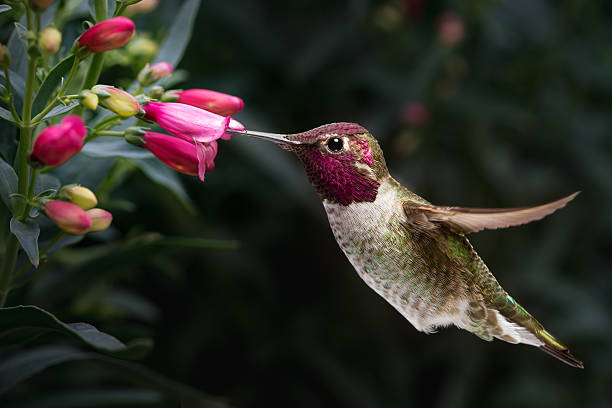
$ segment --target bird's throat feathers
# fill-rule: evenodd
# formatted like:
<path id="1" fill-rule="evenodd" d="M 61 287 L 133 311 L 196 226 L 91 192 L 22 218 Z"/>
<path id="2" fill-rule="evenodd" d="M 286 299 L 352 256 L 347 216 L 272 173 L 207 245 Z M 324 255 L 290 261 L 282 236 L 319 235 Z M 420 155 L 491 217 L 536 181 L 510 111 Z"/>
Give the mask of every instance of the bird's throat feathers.
<path id="1" fill-rule="evenodd" d="M 368 176 L 364 171 L 353 165 L 360 160 L 371 160 L 371 151 L 369 158 L 367 150 L 359 159 L 353 151 L 333 156 L 323 154 L 318 148 L 302 148 L 297 153 L 303 164 L 312 184 L 322 199 L 346 205 L 356 202 L 373 202 L 376 198 L 380 183 Z M 364 163 L 364 167 L 370 164 Z"/>

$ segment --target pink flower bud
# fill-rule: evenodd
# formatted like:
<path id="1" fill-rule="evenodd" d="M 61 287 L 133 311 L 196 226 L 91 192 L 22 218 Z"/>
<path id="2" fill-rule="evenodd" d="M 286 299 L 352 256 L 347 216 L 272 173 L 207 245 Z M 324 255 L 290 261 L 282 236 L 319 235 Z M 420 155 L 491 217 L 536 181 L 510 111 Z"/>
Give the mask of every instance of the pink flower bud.
<path id="1" fill-rule="evenodd" d="M 81 118 L 75 115 L 71 115 L 63 119 L 62 124 L 50 126 L 43 130 L 36 139 L 29 159 L 33 163 L 37 163 L 48 166 L 57 166 L 62 164 L 81 150 L 87 131 Z"/>
<path id="2" fill-rule="evenodd" d="M 126 14 L 130 15 L 148 13 L 154 10 L 158 6 L 159 0 L 142 0 L 137 3 L 131 5 L 126 8 Z"/>
<path id="3" fill-rule="evenodd" d="M 242 110 L 244 106 L 244 102 L 241 98 L 234 96 L 214 91 L 203 89 L 189 89 L 191 90 L 179 91 L 174 91 L 178 97 L 177 102 L 197 107 L 217 114 L 223 116 L 231 116 Z"/>
<path id="4" fill-rule="evenodd" d="M 86 233 L 92 225 L 92 222 L 83 209 L 76 205 L 65 201 L 48 201 L 43 208 L 45 213 L 62 231 L 75 235 L 81 235 Z"/>
<path id="5" fill-rule="evenodd" d="M 60 31 L 53 27 L 48 27 L 40 32 L 38 41 L 38 45 L 40 49 L 43 53 L 50 54 L 54 54 L 58 51 L 61 44 L 62 39 L 62 35 Z"/>
<path id="6" fill-rule="evenodd" d="M 84 47 L 92 53 L 103 52 L 115 49 L 127 44 L 134 35 L 135 27 L 133 21 L 125 17 L 114 17 L 94 25 L 84 32 L 77 40 L 80 47 Z"/>
<path id="7" fill-rule="evenodd" d="M 155 122 L 172 134 L 185 140 L 203 143 L 211 142 L 222 137 L 229 126 L 230 118 L 217 115 L 213 113 L 191 106 L 179 103 L 168 103 L 151 102 L 143 106 L 145 113 L 144 118 L 151 121 Z"/>
<path id="8" fill-rule="evenodd" d="M 152 132 L 147 132 L 141 138 L 144 143 L 142 146 L 150 151 L 161 161 L 170 167 L 182 173 L 193 176 L 198 174 L 198 161 L 195 144 L 169 135 Z"/>
<path id="9" fill-rule="evenodd" d="M 104 98 L 100 98 L 99 103 L 108 109 L 123 117 L 130 117 L 135 115 L 140 112 L 141 107 L 137 99 L 129 93 L 114 87 L 105 85 L 97 85 L 92 88 L 93 92 L 98 92 L 101 94 L 105 93 L 111 95 Z"/>
<path id="10" fill-rule="evenodd" d="M 443 14 L 438 21 L 438 40 L 444 45 L 451 47 L 460 43 L 463 39 L 465 35 L 465 25 L 461 15 L 450 11 Z"/>
<path id="11" fill-rule="evenodd" d="M 101 231 L 107 229 L 110 225 L 113 218 L 111 213 L 105 210 L 98 208 L 94 208 L 86 211 L 86 216 L 91 220 L 91 225 L 86 232 L 92 232 Z"/>
<path id="12" fill-rule="evenodd" d="M 145 66 L 139 73 L 137 78 L 140 83 L 145 86 L 149 85 L 161 79 L 169 76 L 174 71 L 174 67 L 170 63 L 164 62 L 160 62 L 149 66 Z"/>
<path id="13" fill-rule="evenodd" d="M 31 7 L 35 10 L 39 11 L 43 11 L 47 9 L 55 0 L 30 0 L 29 2 Z"/>

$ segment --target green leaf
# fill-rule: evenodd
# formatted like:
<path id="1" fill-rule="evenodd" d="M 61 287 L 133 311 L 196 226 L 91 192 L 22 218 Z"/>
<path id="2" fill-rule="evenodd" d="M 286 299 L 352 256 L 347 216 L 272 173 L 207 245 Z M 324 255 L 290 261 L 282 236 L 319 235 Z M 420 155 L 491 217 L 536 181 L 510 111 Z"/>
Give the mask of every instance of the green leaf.
<path id="1" fill-rule="evenodd" d="M 75 58 L 74 54 L 57 63 L 49 73 L 40 87 L 33 102 L 32 111 L 36 114 L 44 109 L 56 88 L 59 86 L 62 80 L 68 73 L 74 63 Z"/>
<path id="2" fill-rule="evenodd" d="M 25 90 L 25 80 L 16 72 L 10 70 L 11 88 L 13 92 L 13 96 L 20 101 L 23 99 L 23 95 Z M 6 82 L 5 73 L 2 71 L 0 71 L 0 76 L 4 79 L 3 83 L 6 87 Z M 15 107 L 18 108 L 18 106 Z"/>
<path id="3" fill-rule="evenodd" d="M 193 213 L 195 208 L 192 202 L 184 188 L 181 182 L 177 172 L 155 158 L 144 160 L 133 160 L 132 163 L 140 169 L 152 181 L 168 189 L 189 211 Z"/>
<path id="4" fill-rule="evenodd" d="M 0 6 L 0 13 L 3 13 L 7 11 L 12 10 L 12 8 L 8 5 L 3 4 L 1 5 Z"/>
<path id="5" fill-rule="evenodd" d="M 0 107 L 0 116 L 1 118 L 14 123 L 14 119 L 12 113 L 8 110 L 4 108 Z"/>
<path id="6" fill-rule="evenodd" d="M 58 191 L 61 186 L 60 180 L 56 177 L 52 175 L 48 174 L 39 174 L 36 179 L 36 182 L 34 190 L 34 194 L 35 196 L 45 191 L 52 190 Z"/>
<path id="7" fill-rule="evenodd" d="M 9 198 L 9 195 L 17 192 L 18 178 L 14 170 L 10 165 L 0 158 L 0 197 L 4 203 L 12 212 L 13 210 L 13 200 Z"/>
<path id="8" fill-rule="evenodd" d="M 110 136 L 101 136 L 87 143 L 84 147 L 81 152 L 87 156 L 95 158 L 99 158 L 120 157 L 132 159 L 145 159 L 155 157 L 148 150 L 129 144 L 122 138 Z"/>
<path id="9" fill-rule="evenodd" d="M 165 38 L 155 59 L 154 62 L 166 61 L 176 67 L 181 59 L 192 35 L 193 26 L 197 13 L 200 4 L 200 0 L 188 0 L 183 3 L 181 8 L 173 19 L 171 28 L 168 34 Z"/>
<path id="10" fill-rule="evenodd" d="M 22 221 L 12 218 L 10 222 L 10 230 L 17 238 L 33 266 L 38 268 L 39 260 L 38 238 L 40 233 L 40 227 L 36 221 L 29 219 Z"/>
<path id="11" fill-rule="evenodd" d="M 219 408 L 227 406 L 224 402 L 217 400 L 190 387 L 167 378 L 138 364 L 108 357 L 95 353 L 88 353 L 74 348 L 61 346 L 44 346 L 14 354 L 4 360 L 0 365 L 0 393 L 5 391 L 48 368 L 60 364 L 73 361 L 82 361 L 87 360 L 95 364 L 111 368 L 116 372 L 116 376 L 133 383 L 144 384 L 180 401 L 182 406 L 191 407 L 202 407 Z M 116 378 L 112 380 L 116 383 Z"/>
<path id="12" fill-rule="evenodd" d="M 45 120 L 53 118 L 64 114 L 70 111 L 79 105 L 79 102 L 75 101 L 71 101 L 69 105 L 65 105 L 61 104 L 56 106 L 48 113 L 44 116 L 43 120 Z"/>
<path id="13" fill-rule="evenodd" d="M 85 323 L 78 323 L 66 324 L 50 313 L 35 306 L 27 305 L 0 309 L 0 344 L 12 344 L 25 341 L 34 337 L 50 332 L 58 332 L 69 335 L 98 350 L 117 357 L 130 359 L 141 358 L 152 348 L 152 342 L 148 339 L 137 339 L 126 345 L 110 335 L 99 331 L 92 325 Z"/>
<path id="14" fill-rule="evenodd" d="M 141 389 L 111 388 L 107 386 L 102 389 L 98 388 L 90 388 L 68 389 L 57 392 L 45 392 L 45 397 L 41 398 L 34 396 L 20 405 L 21 408 L 74 408 L 97 407 L 107 407 L 122 406 L 126 407 L 145 406 L 163 406 L 164 402 L 167 398 L 160 392 L 147 389 Z"/>

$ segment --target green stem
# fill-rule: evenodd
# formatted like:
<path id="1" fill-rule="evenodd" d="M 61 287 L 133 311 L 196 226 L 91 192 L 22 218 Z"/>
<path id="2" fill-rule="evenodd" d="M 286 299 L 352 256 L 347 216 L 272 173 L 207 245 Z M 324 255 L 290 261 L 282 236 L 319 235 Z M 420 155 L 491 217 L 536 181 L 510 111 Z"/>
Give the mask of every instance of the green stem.
<path id="1" fill-rule="evenodd" d="M 14 101 L 13 97 L 9 71 L 8 67 L 4 69 L 6 82 L 7 87 L 6 85 L 8 96 L 8 103 L 9 107 L 14 119 L 15 119 L 15 122 L 19 124 L 21 120 L 18 114 L 14 105 Z"/>
<path id="2" fill-rule="evenodd" d="M 112 115 L 100 120 L 95 126 L 94 124 L 93 130 L 96 131 L 103 129 L 105 125 L 122 118 L 120 115 Z"/>
<path id="3" fill-rule="evenodd" d="M 38 172 L 36 168 L 34 168 L 31 174 L 30 184 L 29 187 L 27 196 L 26 205 L 24 212 L 21 218 L 22 220 L 28 217 L 28 216 L 30 209 L 30 203 L 32 200 L 34 193 L 35 186 L 37 174 Z"/>
<path id="4" fill-rule="evenodd" d="M 95 136 L 109 136 L 124 137 L 125 133 L 123 131 L 119 131 L 101 130 L 103 131 L 99 131 L 95 132 Z"/>
<path id="5" fill-rule="evenodd" d="M 89 89 L 94 86 L 97 82 L 101 73 L 103 65 L 104 57 L 104 53 L 96 53 L 93 57 L 88 71 L 83 84 L 82 89 Z M 98 23 L 102 21 L 107 19 L 107 0 L 95 0 L 95 6 L 96 22 Z"/>
<path id="6" fill-rule="evenodd" d="M 77 56 L 75 56 L 75 59 L 68 75 L 57 95 L 45 108 L 32 119 L 32 123 L 36 124 L 37 123 L 44 119 L 45 115 L 49 113 L 57 104 L 61 99 L 63 95 L 66 91 L 69 85 L 77 71 L 81 59 Z"/>
<path id="7" fill-rule="evenodd" d="M 24 101 L 22 115 L 23 121 L 20 126 L 20 138 L 18 152 L 18 193 L 24 196 L 28 193 L 28 183 L 30 176 L 30 169 L 27 158 L 30 148 L 32 133 L 32 123 L 31 119 L 33 98 L 33 91 L 35 82 L 36 64 L 36 59 L 28 55 L 28 67 L 24 97 Z M 10 234 L 6 249 L 4 262 L 0 271 L 0 307 L 4 306 L 7 297 L 10 290 L 10 283 L 18 253 L 19 247 L 15 234 Z M 25 201 L 18 201 L 15 206 L 15 218 L 19 219 L 23 217 L 27 206 Z M 34 26 L 34 20 L 31 9 L 26 6 L 27 16 L 27 26 L 28 30 L 32 30 Z"/>

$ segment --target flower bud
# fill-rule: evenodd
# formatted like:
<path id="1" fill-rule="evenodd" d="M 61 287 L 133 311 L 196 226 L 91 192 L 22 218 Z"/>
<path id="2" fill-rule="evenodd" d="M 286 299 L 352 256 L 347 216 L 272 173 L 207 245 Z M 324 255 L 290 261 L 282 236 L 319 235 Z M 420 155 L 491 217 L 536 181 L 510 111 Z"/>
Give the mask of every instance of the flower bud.
<path id="1" fill-rule="evenodd" d="M 78 206 L 84 210 L 88 210 L 96 206 L 98 202 L 97 198 L 93 192 L 89 189 L 79 185 L 73 184 L 62 187 L 59 193 L 60 198 L 64 200 L 72 203 Z"/>
<path id="2" fill-rule="evenodd" d="M 61 124 L 50 126 L 43 130 L 35 140 L 30 157 L 30 162 L 50 166 L 57 166 L 62 164 L 81 150 L 87 131 L 81 118 L 75 115 L 70 115 L 62 120 Z"/>
<path id="3" fill-rule="evenodd" d="M 231 116 L 243 109 L 244 103 L 241 98 L 219 92 L 203 89 L 188 89 L 190 90 L 178 91 L 174 91 L 173 94 L 178 95 L 177 102 L 189 105 L 215 113 L 222 116 Z"/>
<path id="4" fill-rule="evenodd" d="M 38 46 L 43 53 L 50 54 L 55 54 L 59 50 L 61 43 L 62 39 L 62 35 L 60 31 L 53 27 L 48 27 L 40 32 L 38 42 Z"/>
<path id="5" fill-rule="evenodd" d="M 55 0 L 29 0 L 30 7 L 35 10 L 38 11 L 43 11 L 47 9 Z"/>
<path id="6" fill-rule="evenodd" d="M 173 72 L 174 68 L 172 65 L 166 62 L 160 62 L 154 64 L 150 66 L 148 64 L 142 69 L 138 75 L 137 79 L 141 85 L 146 86 L 151 84 L 161 79 L 169 76 Z"/>
<path id="7" fill-rule="evenodd" d="M 80 101 L 81 104 L 88 109 L 92 110 L 96 110 L 99 102 L 99 98 L 98 95 L 90 90 L 85 90 L 80 93 L 79 97 Z"/>
<path id="8" fill-rule="evenodd" d="M 160 99 L 162 98 L 164 93 L 164 89 L 160 86 L 154 86 L 149 89 L 149 96 L 152 98 L 156 99 Z"/>
<path id="9" fill-rule="evenodd" d="M 87 216 L 91 221 L 91 225 L 87 232 L 92 232 L 101 231 L 107 229 L 110 225 L 113 218 L 111 213 L 105 210 L 98 208 L 92 208 L 85 212 Z"/>
<path id="10" fill-rule="evenodd" d="M 158 6 L 159 0 L 143 0 L 131 5 L 126 8 L 126 14 L 132 15 L 137 14 L 141 14 L 148 13 L 154 10 Z"/>
<path id="11" fill-rule="evenodd" d="M 65 201 L 48 201 L 44 206 L 44 212 L 62 231 L 75 235 L 81 235 L 86 233 L 92 225 L 92 221 L 88 216 L 83 209 L 76 205 Z"/>
<path id="12" fill-rule="evenodd" d="M 207 111 L 191 106 L 179 103 L 168 103 L 150 102 L 142 107 L 145 112 L 144 119 L 155 122 L 172 134 L 185 140 L 205 143 L 213 141 L 223 136 L 229 125 L 230 121 L 230 117 L 223 117 Z"/>
<path id="13" fill-rule="evenodd" d="M 143 36 L 139 36 L 130 43 L 127 48 L 128 53 L 135 56 L 142 57 L 150 58 L 154 57 L 157 53 L 159 48 L 156 42 L 148 38 Z"/>
<path id="14" fill-rule="evenodd" d="M 10 54 L 7 48 L 4 44 L 0 44 L 0 69 L 4 70 L 10 66 L 10 62 L 11 62 L 10 58 Z"/>
<path id="15" fill-rule="evenodd" d="M 95 92 L 102 91 L 108 94 L 110 96 L 100 99 L 100 104 L 117 114 L 123 117 L 130 117 L 140 113 L 140 105 L 137 99 L 129 93 L 114 87 L 105 85 L 96 85 L 91 89 Z"/>
<path id="16" fill-rule="evenodd" d="M 134 35 L 135 27 L 133 22 L 129 18 L 123 17 L 114 17 L 94 25 L 84 32 L 77 40 L 79 46 L 85 48 L 89 51 L 94 53 L 112 50 L 123 46 L 129 42 Z"/>
<path id="17" fill-rule="evenodd" d="M 444 45 L 451 47 L 461 43 L 465 35 L 465 24 L 461 16 L 454 12 L 445 12 L 440 18 L 438 22 L 438 40 Z"/>
<path id="18" fill-rule="evenodd" d="M 182 173 L 193 176 L 198 175 L 198 161 L 195 144 L 169 135 L 152 132 L 146 132 L 145 135 L 139 137 L 140 145 L 150 151 L 161 161 L 170 167 Z"/>

